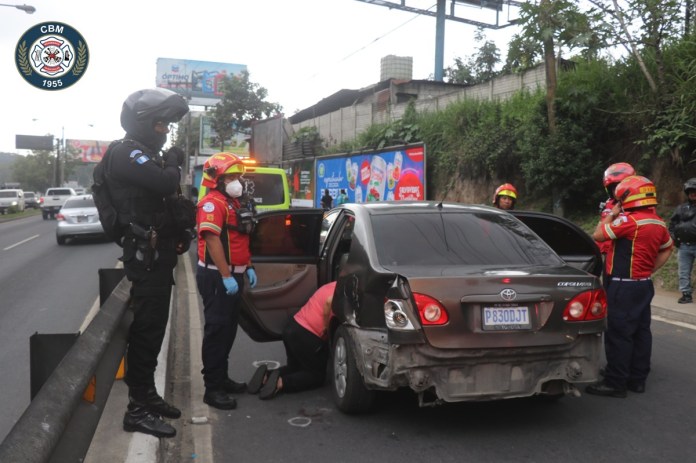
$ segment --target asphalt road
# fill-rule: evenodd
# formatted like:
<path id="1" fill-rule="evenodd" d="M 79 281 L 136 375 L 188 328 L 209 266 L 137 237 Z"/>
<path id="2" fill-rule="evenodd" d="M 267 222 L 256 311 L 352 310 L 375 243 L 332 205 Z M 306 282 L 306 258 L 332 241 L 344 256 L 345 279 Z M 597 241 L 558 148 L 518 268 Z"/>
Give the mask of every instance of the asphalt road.
<path id="1" fill-rule="evenodd" d="M 696 358 L 696 327 L 653 321 L 654 347 L 652 372 L 644 395 L 630 393 L 625 400 L 584 395 L 578 398 L 568 397 L 556 402 L 532 399 L 452 404 L 431 408 L 418 408 L 416 396 L 407 392 L 381 394 L 376 411 L 368 415 L 346 416 L 334 407 L 328 387 L 295 394 L 281 394 L 272 400 L 263 401 L 252 395 L 238 395 L 238 409 L 230 411 L 201 408 L 201 398 L 195 394 L 195 384 L 201 381 L 196 369 L 175 368 L 170 372 L 176 400 L 185 407 L 184 417 L 172 422 L 179 431 L 179 439 L 164 441 L 164 461 L 321 462 L 550 462 L 674 462 L 693 461 L 696 453 L 696 401 L 693 392 L 696 376 L 691 360 Z M 230 376 L 238 380 L 248 380 L 254 372 L 254 362 L 266 360 L 286 361 L 282 343 L 255 343 L 240 330 L 231 355 Z M 199 356 L 198 345 L 187 351 L 190 331 L 180 327 L 172 331 L 178 340 L 173 353 L 177 363 L 185 363 Z M 191 415 L 207 409 L 208 424 L 191 424 Z M 191 316 L 201 309 L 193 307 Z M 185 283 L 177 276 L 178 285 Z"/>
<path id="2" fill-rule="evenodd" d="M 43 220 L 40 215 L 20 219 L 0 222 L 0 373 L 0 411 L 0 441 L 2 441 L 30 402 L 29 337 L 35 333 L 76 333 L 98 297 L 98 268 L 115 268 L 119 252 L 118 247 L 108 242 L 94 240 L 77 242 L 59 246 L 55 237 L 56 220 Z"/>

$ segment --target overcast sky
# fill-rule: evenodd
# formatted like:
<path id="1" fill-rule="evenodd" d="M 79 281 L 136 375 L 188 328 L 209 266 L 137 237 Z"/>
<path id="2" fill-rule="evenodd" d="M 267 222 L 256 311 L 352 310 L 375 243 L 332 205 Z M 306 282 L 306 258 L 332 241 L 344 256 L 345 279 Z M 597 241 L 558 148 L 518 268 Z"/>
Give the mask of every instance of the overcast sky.
<path id="1" fill-rule="evenodd" d="M 435 19 L 354 0 L 210 0 L 185 1 L 139 0 L 100 1 L 88 0 L 26 0 L 37 9 L 33 15 L 7 6 L 0 6 L 0 83 L 3 104 L 0 113 L 0 152 L 23 152 L 15 149 L 15 134 L 60 136 L 63 129 L 65 138 L 111 140 L 124 135 L 118 120 L 123 99 L 136 90 L 155 86 L 157 57 L 242 64 L 247 66 L 251 80 L 268 90 L 268 101 L 281 104 L 287 117 L 342 89 L 358 89 L 378 82 L 380 77 L 380 59 L 386 55 L 413 56 L 413 79 L 425 79 L 434 74 L 435 37 Z M 15 51 L 19 38 L 34 25 L 53 21 L 68 24 L 80 32 L 89 46 L 90 60 L 84 76 L 71 87 L 60 91 L 44 91 L 31 86 L 20 76 L 15 64 Z M 445 31 L 444 66 L 452 65 L 456 57 L 466 57 L 474 51 L 475 26 L 447 20 Z M 499 30 L 487 29 L 486 36 L 497 43 L 504 60 L 510 36 L 518 30 L 515 26 Z M 458 9 L 458 16 L 494 23 L 495 17 L 476 8 Z M 406 5 L 435 11 L 436 0 L 407 0 Z M 507 23 L 508 10 L 503 10 L 499 23 Z M 513 7 L 509 15 L 514 18 L 518 13 Z"/>

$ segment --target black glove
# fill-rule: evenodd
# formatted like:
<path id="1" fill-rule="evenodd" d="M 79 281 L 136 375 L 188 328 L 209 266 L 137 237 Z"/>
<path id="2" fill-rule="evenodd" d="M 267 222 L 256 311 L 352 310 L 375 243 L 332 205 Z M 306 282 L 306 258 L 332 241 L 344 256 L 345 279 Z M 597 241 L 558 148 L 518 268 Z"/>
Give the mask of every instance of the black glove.
<path id="1" fill-rule="evenodd" d="M 170 165 L 183 166 L 185 159 L 185 152 L 181 148 L 174 146 L 167 151 L 164 155 L 165 164 Z"/>

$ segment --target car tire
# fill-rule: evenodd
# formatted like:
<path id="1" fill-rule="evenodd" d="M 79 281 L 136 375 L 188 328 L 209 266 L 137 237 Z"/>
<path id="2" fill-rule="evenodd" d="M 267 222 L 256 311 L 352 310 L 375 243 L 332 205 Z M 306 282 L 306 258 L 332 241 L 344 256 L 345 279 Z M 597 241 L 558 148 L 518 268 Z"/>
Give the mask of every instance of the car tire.
<path id="1" fill-rule="evenodd" d="M 56 240 L 59 245 L 63 245 L 67 242 L 66 241 L 67 238 L 63 236 L 56 236 Z"/>
<path id="2" fill-rule="evenodd" d="M 349 414 L 356 414 L 368 412 L 372 408 L 376 392 L 366 388 L 361 375 L 357 367 L 355 357 L 355 347 L 347 329 L 342 326 L 337 330 L 333 340 L 331 363 L 330 364 L 332 396 L 337 407 L 343 412 Z"/>
<path id="3" fill-rule="evenodd" d="M 42 211 L 42 214 L 43 220 L 48 220 L 48 215 L 50 215 L 46 212 Z"/>

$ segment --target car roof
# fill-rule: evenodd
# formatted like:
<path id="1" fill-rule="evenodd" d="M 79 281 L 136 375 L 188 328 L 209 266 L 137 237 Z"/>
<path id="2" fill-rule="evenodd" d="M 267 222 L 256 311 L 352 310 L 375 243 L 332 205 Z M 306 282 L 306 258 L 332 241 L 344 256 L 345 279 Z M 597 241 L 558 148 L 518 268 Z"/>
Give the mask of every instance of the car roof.
<path id="1" fill-rule="evenodd" d="M 384 201 L 364 203 L 346 203 L 336 207 L 352 210 L 357 212 L 361 210 L 371 215 L 386 214 L 397 212 L 402 213 L 445 212 L 490 212 L 504 214 L 505 212 L 496 208 L 479 204 L 467 204 L 447 202 L 429 201 Z"/>

